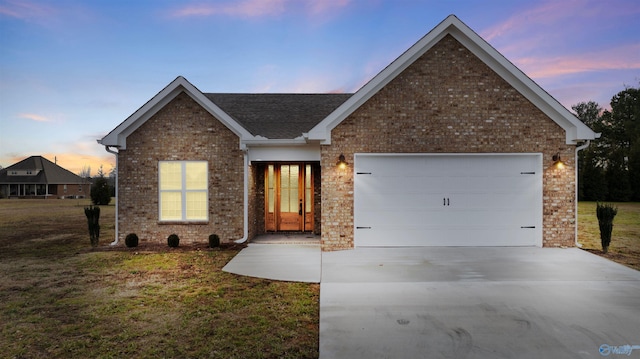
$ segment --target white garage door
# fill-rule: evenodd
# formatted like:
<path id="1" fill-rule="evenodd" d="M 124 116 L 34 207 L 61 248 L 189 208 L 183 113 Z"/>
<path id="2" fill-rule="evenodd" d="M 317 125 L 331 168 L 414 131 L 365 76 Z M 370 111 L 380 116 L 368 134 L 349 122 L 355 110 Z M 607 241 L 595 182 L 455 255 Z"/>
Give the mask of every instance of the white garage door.
<path id="1" fill-rule="evenodd" d="M 542 246 L 542 154 L 457 155 L 391 154 L 356 154 L 354 162 L 354 196 L 355 246 Z"/>

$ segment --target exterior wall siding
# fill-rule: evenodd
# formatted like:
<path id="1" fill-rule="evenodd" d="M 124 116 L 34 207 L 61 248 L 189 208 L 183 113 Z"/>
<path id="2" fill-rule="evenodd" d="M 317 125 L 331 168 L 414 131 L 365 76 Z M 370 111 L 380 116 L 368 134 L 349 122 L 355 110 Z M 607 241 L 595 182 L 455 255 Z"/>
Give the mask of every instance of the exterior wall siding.
<path id="1" fill-rule="evenodd" d="M 354 184 L 352 167 L 342 170 L 336 167 L 337 156 L 344 154 L 348 163 L 353 166 L 354 153 L 543 153 L 543 246 L 573 246 L 575 238 L 575 146 L 565 145 L 565 131 L 549 118 L 451 36 L 447 35 L 438 43 L 347 118 L 332 131 L 332 144 L 321 148 L 322 196 L 322 249 L 326 251 L 353 248 L 353 202 Z M 552 166 L 552 155 L 560 153 L 565 166 L 564 170 Z"/>
<path id="2" fill-rule="evenodd" d="M 243 154 L 239 147 L 239 140 L 237 136 L 183 92 L 175 98 L 127 138 L 127 149 L 118 153 L 119 196 L 118 201 L 119 240 L 123 241 L 128 233 L 136 233 L 142 241 L 149 241 L 165 243 L 169 234 L 176 233 L 180 238 L 182 243 L 206 242 L 210 234 L 218 234 L 222 242 L 228 242 L 243 237 L 243 195 L 244 191 Z M 208 189 L 209 193 L 209 221 L 203 224 L 159 223 L 158 162 L 165 160 L 187 161 L 192 160 L 207 160 L 209 165 Z"/>

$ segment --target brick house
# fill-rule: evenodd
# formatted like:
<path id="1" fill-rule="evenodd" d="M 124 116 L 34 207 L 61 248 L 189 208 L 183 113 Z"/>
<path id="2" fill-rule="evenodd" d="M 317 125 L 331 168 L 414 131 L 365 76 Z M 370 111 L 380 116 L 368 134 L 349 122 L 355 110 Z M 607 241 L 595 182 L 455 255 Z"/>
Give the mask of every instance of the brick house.
<path id="1" fill-rule="evenodd" d="M 354 94 L 214 94 L 202 92 L 180 76 L 98 142 L 117 156 L 117 240 L 134 231 L 144 240 L 163 241 L 173 232 L 186 241 L 204 241 L 211 232 L 219 235 L 223 241 L 245 241 L 264 233 L 286 231 L 320 233 L 323 251 L 369 246 L 573 246 L 576 242 L 576 153 L 598 136 L 462 22 L 452 14 Z"/>
<path id="2" fill-rule="evenodd" d="M 87 179 L 81 177 L 52 162 L 41 156 L 31 156 L 20 161 L 6 168 L 0 170 L 0 198 L 45 199 L 68 198 L 84 198 L 90 196 L 91 182 Z"/>

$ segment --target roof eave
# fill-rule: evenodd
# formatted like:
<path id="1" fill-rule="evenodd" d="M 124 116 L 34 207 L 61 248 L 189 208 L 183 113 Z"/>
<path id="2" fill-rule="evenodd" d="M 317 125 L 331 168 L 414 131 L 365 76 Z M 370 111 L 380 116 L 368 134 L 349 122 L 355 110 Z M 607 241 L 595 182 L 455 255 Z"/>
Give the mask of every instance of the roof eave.
<path id="1" fill-rule="evenodd" d="M 97 142 L 107 147 L 116 147 L 120 149 L 126 149 L 126 138 L 183 91 L 187 94 L 195 101 L 239 137 L 239 147 L 244 150 L 243 140 L 252 139 L 254 136 L 210 100 L 200 91 L 182 76 L 179 76 L 108 134 Z"/>
<path id="2" fill-rule="evenodd" d="M 308 136 L 309 140 L 316 140 L 323 144 L 331 144 L 331 130 L 341 123 L 341 122 L 426 52 L 448 34 L 454 37 L 482 61 L 549 117 L 565 130 L 567 144 L 575 144 L 581 141 L 595 139 L 596 135 L 591 129 L 580 121 L 556 100 L 470 28 L 455 16 L 450 15 L 360 89 L 350 98 L 309 131 Z"/>

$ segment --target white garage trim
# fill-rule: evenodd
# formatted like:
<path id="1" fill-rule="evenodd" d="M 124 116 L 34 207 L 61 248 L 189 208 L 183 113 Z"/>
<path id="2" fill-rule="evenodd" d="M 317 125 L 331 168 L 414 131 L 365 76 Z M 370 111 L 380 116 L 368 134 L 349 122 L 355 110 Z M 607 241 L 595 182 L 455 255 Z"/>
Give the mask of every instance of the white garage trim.
<path id="1" fill-rule="evenodd" d="M 478 154 L 371 154 L 359 153 L 354 155 L 354 246 L 542 246 L 542 153 Z"/>

